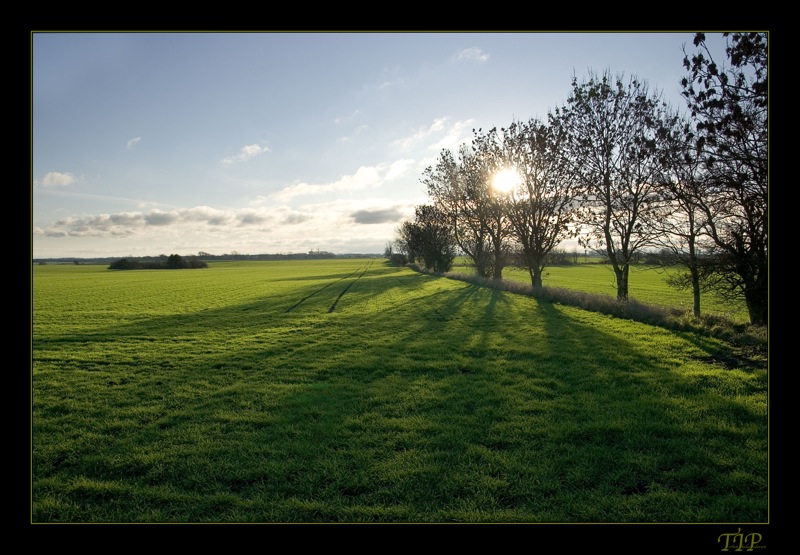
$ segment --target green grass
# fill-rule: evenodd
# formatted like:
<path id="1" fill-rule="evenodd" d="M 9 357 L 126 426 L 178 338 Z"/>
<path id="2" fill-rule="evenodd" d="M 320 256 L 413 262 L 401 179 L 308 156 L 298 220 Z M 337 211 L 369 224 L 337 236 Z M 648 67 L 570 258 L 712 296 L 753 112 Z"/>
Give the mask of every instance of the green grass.
<path id="1" fill-rule="evenodd" d="M 674 267 L 670 269 L 656 268 L 644 265 L 631 266 L 629 281 L 629 299 L 652 305 L 679 309 L 691 314 L 693 307 L 693 298 L 691 290 L 681 290 L 670 287 L 666 284 L 667 276 L 677 271 Z M 608 264 L 592 263 L 581 263 L 574 265 L 545 267 L 543 286 L 561 288 L 617 298 L 616 282 L 612 267 Z M 734 303 L 724 300 L 712 292 L 702 292 L 701 297 L 701 313 L 723 318 L 740 325 L 749 322 L 749 317 L 744 301 Z M 510 267 L 503 270 L 503 279 L 517 281 L 530 285 L 530 278 L 527 270 Z M 454 266 L 454 271 L 469 273 L 471 270 L 463 265 L 467 262 L 461 258 L 460 265 Z"/>
<path id="2" fill-rule="evenodd" d="M 102 266 L 35 266 L 33 270 L 32 434 L 32 522 L 767 522 L 767 372 L 763 365 L 731 356 L 730 346 L 717 339 L 652 326 L 387 265 L 381 260 L 340 260 L 218 263 L 201 270 L 113 272 Z"/>

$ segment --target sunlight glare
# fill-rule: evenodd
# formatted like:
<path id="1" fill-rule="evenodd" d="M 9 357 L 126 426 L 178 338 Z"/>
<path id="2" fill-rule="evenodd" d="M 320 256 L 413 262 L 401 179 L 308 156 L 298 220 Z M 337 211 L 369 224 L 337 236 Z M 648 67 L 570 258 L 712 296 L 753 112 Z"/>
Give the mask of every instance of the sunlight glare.
<path id="1" fill-rule="evenodd" d="M 492 181 L 492 186 L 494 190 L 500 193 L 507 193 L 512 191 L 519 183 L 519 176 L 517 170 L 514 168 L 504 168 L 496 173 Z"/>

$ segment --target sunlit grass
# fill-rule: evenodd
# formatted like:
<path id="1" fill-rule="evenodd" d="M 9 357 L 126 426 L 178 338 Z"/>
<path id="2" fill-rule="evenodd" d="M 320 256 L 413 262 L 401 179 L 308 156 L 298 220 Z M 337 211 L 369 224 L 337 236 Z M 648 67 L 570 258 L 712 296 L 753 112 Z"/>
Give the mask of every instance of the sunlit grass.
<path id="1" fill-rule="evenodd" d="M 111 272 L 100 266 L 34 267 L 32 382 L 32 521 L 46 522 L 763 522 L 767 520 L 767 370 L 740 359 L 732 368 L 715 362 L 730 349 L 723 341 L 660 328 L 386 265 L 382 260 L 218 263 L 201 270 Z"/>
<path id="2" fill-rule="evenodd" d="M 629 298 L 642 303 L 678 309 L 690 314 L 693 309 L 693 298 L 691 290 L 682 290 L 668 286 L 666 282 L 668 276 L 678 270 L 658 268 L 644 265 L 636 265 L 631 267 L 629 279 Z M 543 285 L 547 287 L 560 288 L 613 297 L 617 294 L 615 277 L 611 265 L 595 263 L 580 263 L 571 265 L 546 267 L 543 278 Z M 733 303 L 722 299 L 714 292 L 702 292 L 701 297 L 701 313 L 722 317 L 737 323 L 747 323 L 749 318 L 744 301 Z M 517 281 L 530 285 L 530 277 L 527 270 L 507 266 L 503 272 L 504 279 Z M 469 273 L 470 269 L 466 265 L 466 259 L 459 259 L 460 265 L 454 266 L 454 271 Z"/>

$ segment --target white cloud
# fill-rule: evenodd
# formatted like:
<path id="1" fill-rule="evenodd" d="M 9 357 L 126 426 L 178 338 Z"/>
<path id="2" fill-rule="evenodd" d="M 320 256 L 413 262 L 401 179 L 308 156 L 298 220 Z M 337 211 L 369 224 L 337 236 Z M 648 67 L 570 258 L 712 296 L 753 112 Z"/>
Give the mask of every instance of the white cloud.
<path id="1" fill-rule="evenodd" d="M 45 188 L 51 188 L 73 185 L 76 181 L 75 177 L 71 173 L 49 172 L 44 177 L 41 182 L 41 186 Z"/>
<path id="2" fill-rule="evenodd" d="M 167 211 L 130 212 L 66 218 L 49 227 L 37 226 L 32 230 L 41 248 L 62 250 L 79 239 L 87 246 L 86 240 L 97 241 L 113 239 L 113 256 L 137 255 L 152 256 L 165 252 L 190 254 L 202 251 L 217 253 L 235 251 L 252 254 L 288 252 L 303 252 L 313 248 L 337 252 L 382 252 L 386 242 L 392 240 L 399 220 L 413 217 L 413 204 L 399 204 L 387 198 L 359 198 L 339 199 L 328 202 L 312 202 L 293 209 L 287 206 L 255 207 L 238 210 L 221 210 L 206 206 Z"/>
<path id="3" fill-rule="evenodd" d="M 298 196 L 315 195 L 337 191 L 351 191 L 379 185 L 381 180 L 380 176 L 379 169 L 375 167 L 366 167 L 362 166 L 357 170 L 355 174 L 343 176 L 336 182 L 324 184 L 316 184 L 300 183 L 288 186 L 283 189 L 274 195 L 276 199 L 286 201 Z"/>
<path id="4" fill-rule="evenodd" d="M 127 149 L 131 149 L 137 144 L 141 141 L 141 137 L 135 137 L 137 138 L 130 139 L 127 143 Z"/>
<path id="5" fill-rule="evenodd" d="M 207 206 L 200 206 L 173 212 L 179 215 L 182 220 L 186 222 L 195 222 L 204 223 L 213 226 L 220 226 L 229 224 L 233 222 L 235 218 L 235 213 L 231 211 L 220 210 Z"/>
<path id="6" fill-rule="evenodd" d="M 443 130 L 448 119 L 446 116 L 445 117 L 435 119 L 429 127 L 421 129 L 409 137 L 402 138 L 392 142 L 405 150 L 411 149 L 414 145 L 432 135 L 433 134 Z"/>
<path id="7" fill-rule="evenodd" d="M 234 156 L 228 157 L 221 160 L 220 163 L 226 165 L 233 164 L 233 163 L 246 161 L 254 157 L 267 152 L 271 149 L 267 147 L 263 147 L 257 144 L 250 145 L 247 145 L 241 148 L 240 153 Z"/>
<path id="8" fill-rule="evenodd" d="M 460 145 L 471 141 L 472 137 L 472 125 L 475 120 L 470 119 L 457 122 L 450 127 L 445 136 L 441 137 L 438 141 L 428 146 L 428 149 L 439 152 L 443 149 L 456 150 Z"/>
<path id="9" fill-rule="evenodd" d="M 381 164 L 371 167 L 362 166 L 352 175 L 344 175 L 336 182 L 321 184 L 298 183 L 290 185 L 271 195 L 272 200 L 286 201 L 299 196 L 306 196 L 337 192 L 348 192 L 365 189 L 370 189 L 380 187 L 386 182 L 397 178 L 407 173 L 413 164 L 414 160 L 402 159 L 389 164 Z M 263 197 L 258 202 L 267 201 Z"/>
<path id="10" fill-rule="evenodd" d="M 53 227 L 44 230 L 46 236 L 94 237 L 130 236 L 146 224 L 144 215 L 137 213 L 123 213 L 114 215 L 104 214 L 82 218 L 71 217 L 57 222 Z"/>
<path id="11" fill-rule="evenodd" d="M 458 60 L 462 60 L 484 62 L 489 59 L 489 55 L 482 52 L 480 48 L 475 47 L 471 47 L 463 50 L 458 53 L 457 58 Z"/>
<path id="12" fill-rule="evenodd" d="M 139 233 L 146 229 L 157 228 L 206 229 L 210 227 L 258 225 L 268 220 L 268 214 L 251 209 L 238 212 L 215 209 L 207 206 L 198 206 L 193 208 L 168 211 L 164 211 L 156 209 L 148 212 L 129 212 L 114 214 L 103 214 L 85 217 L 71 217 L 58 221 L 51 227 L 39 230 L 38 235 L 55 236 L 126 236 Z"/>
<path id="13" fill-rule="evenodd" d="M 438 152 L 444 149 L 457 149 L 460 144 L 471 141 L 471 134 L 473 119 L 464 120 L 455 122 L 448 125 L 448 118 L 444 117 L 442 118 L 437 118 L 429 127 L 425 128 L 410 136 L 395 141 L 394 144 L 398 145 L 404 150 L 410 150 L 426 140 L 430 143 L 424 148 Z"/>
<path id="14" fill-rule="evenodd" d="M 386 173 L 385 180 L 387 181 L 391 181 L 407 174 L 414 164 L 414 160 L 408 159 L 401 159 L 392 163 Z"/>

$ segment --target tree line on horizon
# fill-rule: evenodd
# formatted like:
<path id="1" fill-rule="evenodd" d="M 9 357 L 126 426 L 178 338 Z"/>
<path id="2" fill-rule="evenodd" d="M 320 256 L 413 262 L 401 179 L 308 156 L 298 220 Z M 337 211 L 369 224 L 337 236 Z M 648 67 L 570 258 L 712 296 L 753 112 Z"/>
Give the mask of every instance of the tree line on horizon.
<path id="1" fill-rule="evenodd" d="M 751 324 L 767 326 L 768 319 L 768 141 L 767 33 L 726 33 L 726 60 L 719 66 L 708 50 L 703 32 L 694 34 L 695 54 L 684 53 L 683 66 L 687 72 L 680 82 L 687 111 L 675 110 L 638 78 L 591 71 L 583 81 L 574 77 L 566 103 L 548 112 L 546 120 L 513 121 L 508 127 L 474 131 L 471 143 L 462 145 L 454 152 L 443 148 L 435 164 L 425 169 L 421 182 L 426 186 L 429 202 L 415 207 L 415 220 L 402 222 L 396 231 L 393 247 L 406 258 L 436 272 L 448 272 L 458 252 L 466 254 L 479 277 L 502 279 L 503 268 L 511 263 L 528 270 L 533 288 L 540 288 L 549 253 L 566 239 L 577 239 L 580 246 L 607 259 L 615 274 L 618 301 L 628 301 L 629 268 L 645 250 L 659 250 L 662 263 L 682 268 L 669 283 L 692 289 L 694 317 L 701 317 L 700 292 L 713 290 L 728 298 L 745 299 Z M 500 171 L 515 171 L 516 184 L 508 191 L 492 183 Z"/>
<path id="2" fill-rule="evenodd" d="M 207 262 L 195 256 L 190 256 L 184 257 L 177 254 L 173 254 L 166 257 L 161 257 L 155 260 L 139 260 L 124 258 L 113 261 L 107 268 L 111 270 L 126 270 L 149 269 L 187 269 L 208 268 Z"/>
<path id="3" fill-rule="evenodd" d="M 347 253 L 339 254 L 318 249 L 312 249 L 307 252 L 245 254 L 234 251 L 224 254 L 213 254 L 203 251 L 198 252 L 197 255 L 183 255 L 189 258 L 193 257 L 205 261 L 248 261 L 297 260 L 345 258 L 357 258 L 365 256 L 378 256 L 378 253 Z M 156 256 L 135 256 L 131 255 L 123 258 L 111 257 L 76 258 L 72 257 L 52 258 L 32 258 L 33 264 L 46 265 L 50 263 L 59 264 L 113 264 L 123 260 L 132 263 L 141 263 L 141 265 L 165 265 L 168 256 L 164 254 Z"/>

